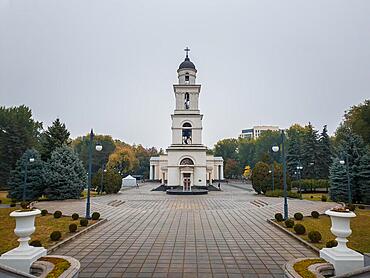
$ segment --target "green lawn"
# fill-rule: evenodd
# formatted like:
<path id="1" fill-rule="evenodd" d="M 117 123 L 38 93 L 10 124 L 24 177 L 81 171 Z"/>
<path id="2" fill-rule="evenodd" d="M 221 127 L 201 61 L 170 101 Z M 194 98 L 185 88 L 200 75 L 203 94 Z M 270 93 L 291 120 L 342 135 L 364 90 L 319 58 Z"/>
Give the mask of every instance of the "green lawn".
<path id="1" fill-rule="evenodd" d="M 8 192 L 6 191 L 0 191 L 0 199 L 2 204 L 9 204 L 11 203 L 11 199 L 7 198 Z"/>
<path id="2" fill-rule="evenodd" d="M 87 227 L 81 227 L 78 220 L 74 221 L 69 217 L 63 217 L 56 219 L 51 215 L 49 214 L 45 216 L 37 216 L 35 223 L 36 229 L 35 233 L 31 235 L 31 240 L 40 240 L 43 246 L 47 248 L 57 243 L 50 240 L 50 234 L 54 231 L 60 231 L 62 234 L 62 238 L 59 240 L 63 240 L 74 234 L 69 232 L 69 225 L 72 223 L 76 223 L 78 227 L 79 232 Z M 18 246 L 17 238 L 14 233 L 15 223 L 15 219 L 9 216 L 10 212 L 14 210 L 20 208 L 0 208 L 0 254 L 4 253 L 8 251 L 13 248 Z M 93 221 L 89 220 L 89 226 L 98 221 Z"/>
<path id="3" fill-rule="evenodd" d="M 370 253 L 370 238 L 369 234 L 370 220 L 370 210 L 359 209 L 357 208 L 355 212 L 357 216 L 351 220 L 351 224 L 352 234 L 348 239 L 349 241 L 347 246 L 362 253 Z M 295 220 L 294 219 L 295 223 L 300 223 L 304 225 L 306 229 L 306 233 L 300 237 L 309 242 L 307 234 L 311 231 L 316 230 L 320 232 L 322 236 L 321 242 L 312 244 L 320 249 L 325 247 L 326 242 L 330 240 L 335 239 L 335 237 L 330 231 L 331 224 L 330 217 L 325 215 L 322 215 L 317 219 L 310 217 L 305 217 L 300 221 Z M 286 229 L 294 233 L 293 228 L 286 228 L 283 222 L 276 222 Z"/>

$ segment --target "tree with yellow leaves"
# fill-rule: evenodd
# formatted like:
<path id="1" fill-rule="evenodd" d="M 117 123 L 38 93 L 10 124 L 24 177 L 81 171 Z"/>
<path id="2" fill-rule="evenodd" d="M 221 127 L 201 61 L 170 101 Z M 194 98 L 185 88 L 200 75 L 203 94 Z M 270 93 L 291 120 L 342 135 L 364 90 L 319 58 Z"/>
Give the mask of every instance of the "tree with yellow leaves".
<path id="1" fill-rule="evenodd" d="M 246 179 L 250 179 L 251 175 L 251 167 L 248 165 L 246 165 L 244 169 L 243 175 Z"/>
<path id="2" fill-rule="evenodd" d="M 135 153 L 132 147 L 128 145 L 116 144 L 116 148 L 114 152 L 110 154 L 107 166 L 109 168 L 120 172 L 122 176 L 128 175 L 129 174 L 133 174 L 134 170 L 138 168 L 139 162 L 135 155 Z"/>

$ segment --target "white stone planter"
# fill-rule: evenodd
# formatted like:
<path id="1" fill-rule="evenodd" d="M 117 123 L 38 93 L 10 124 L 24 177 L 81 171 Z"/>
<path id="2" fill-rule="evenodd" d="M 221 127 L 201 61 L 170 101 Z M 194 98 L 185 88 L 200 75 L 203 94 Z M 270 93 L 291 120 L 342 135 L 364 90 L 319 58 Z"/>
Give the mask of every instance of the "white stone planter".
<path id="1" fill-rule="evenodd" d="M 3 254 L 0 258 L 0 263 L 11 267 L 17 270 L 29 273 L 31 264 L 39 258 L 46 255 L 47 251 L 44 247 L 34 247 L 29 245 L 28 242 L 30 240 L 30 236 L 35 230 L 35 217 L 41 213 L 39 209 L 35 209 L 30 211 L 14 211 L 9 215 L 15 218 L 16 222 L 16 227 L 14 230 L 15 234 L 19 237 L 19 246 Z"/>
<path id="2" fill-rule="evenodd" d="M 324 213 L 330 216 L 331 220 L 332 226 L 330 230 L 336 237 L 336 241 L 338 242 L 338 246 L 331 248 L 323 248 L 320 252 L 320 257 L 333 264 L 335 269 L 335 274 L 338 275 L 350 272 L 356 269 L 360 268 L 364 266 L 364 259 L 363 255 L 347 247 L 346 243 L 348 242 L 347 237 L 351 235 L 352 231 L 350 228 L 350 219 L 356 217 L 356 214 L 352 212 L 339 212 L 328 210 Z"/>

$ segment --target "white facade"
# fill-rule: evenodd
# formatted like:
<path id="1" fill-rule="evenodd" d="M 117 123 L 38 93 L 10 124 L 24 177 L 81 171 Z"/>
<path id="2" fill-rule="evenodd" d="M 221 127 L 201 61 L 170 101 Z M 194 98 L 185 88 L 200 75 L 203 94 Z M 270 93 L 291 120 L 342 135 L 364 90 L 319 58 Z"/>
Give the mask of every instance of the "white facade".
<path id="1" fill-rule="evenodd" d="M 173 85 L 175 96 L 175 108 L 174 112 L 171 116 L 172 122 L 172 144 L 166 150 L 166 154 L 150 158 L 150 180 L 159 180 L 168 186 L 183 186 L 184 190 L 191 190 L 191 186 L 206 186 L 208 182 L 211 185 L 213 180 L 223 180 L 223 161 L 222 157 L 215 157 L 206 154 L 207 147 L 202 144 L 202 122 L 203 116 L 200 112 L 199 107 L 199 98 L 201 85 L 196 84 L 196 76 L 197 70 L 186 54 L 185 62 L 181 63 L 177 71 L 178 75 L 178 84 Z"/>
<path id="2" fill-rule="evenodd" d="M 254 126 L 253 128 L 242 130 L 242 132 L 240 135 L 241 138 L 252 139 L 256 139 L 264 132 L 268 130 L 273 131 L 279 131 L 279 127 L 277 126 Z"/>

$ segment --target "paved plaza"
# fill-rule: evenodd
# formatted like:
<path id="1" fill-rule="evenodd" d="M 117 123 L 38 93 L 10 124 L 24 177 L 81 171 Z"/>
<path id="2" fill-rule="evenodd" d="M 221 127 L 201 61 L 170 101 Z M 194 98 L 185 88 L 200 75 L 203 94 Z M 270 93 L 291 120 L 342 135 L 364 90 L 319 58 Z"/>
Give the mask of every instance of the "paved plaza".
<path id="1" fill-rule="evenodd" d="M 273 218 L 274 214 L 282 211 L 283 198 L 268 198 L 254 194 L 249 184 L 222 184 L 222 192 L 211 192 L 207 195 L 197 196 L 178 196 L 168 195 L 163 192 L 155 192 L 149 191 L 159 184 L 149 183 L 140 187 L 127 190 L 120 194 L 92 198 L 92 211 L 98 211 L 107 222 L 56 250 L 54 254 L 73 256 L 81 262 L 81 270 L 80 277 L 266 277 L 283 277 L 282 265 L 288 260 L 299 257 L 316 256 L 313 252 L 267 222 L 266 219 Z M 76 212 L 84 216 L 85 200 L 75 201 L 47 202 L 39 203 L 38 207 L 47 209 L 51 212 L 58 209 L 68 215 Z M 333 205 L 329 203 L 296 200 L 289 200 L 290 215 L 299 211 L 308 215 L 313 210 L 323 211 Z"/>

